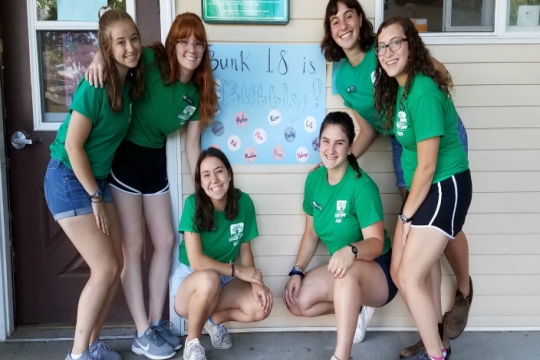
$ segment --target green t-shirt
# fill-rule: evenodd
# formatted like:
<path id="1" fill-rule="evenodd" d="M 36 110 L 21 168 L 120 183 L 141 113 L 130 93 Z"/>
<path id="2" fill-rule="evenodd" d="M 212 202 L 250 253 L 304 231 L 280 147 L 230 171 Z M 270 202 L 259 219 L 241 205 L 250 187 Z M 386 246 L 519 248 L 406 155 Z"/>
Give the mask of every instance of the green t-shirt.
<path id="1" fill-rule="evenodd" d="M 344 105 L 354 110 L 378 132 L 387 135 L 391 135 L 391 131 L 384 131 L 381 123 L 378 122 L 375 117 L 374 96 L 374 89 L 376 62 L 376 57 L 373 45 L 366 53 L 363 60 L 354 68 L 346 58 L 338 71 L 336 78 L 336 83 L 337 89 L 344 101 Z"/>
<path id="2" fill-rule="evenodd" d="M 401 159 L 406 185 L 410 189 L 414 172 L 418 164 L 417 155 L 417 143 L 427 139 L 440 136 L 440 142 L 436 168 L 432 183 L 436 183 L 446 179 L 453 175 L 468 170 L 468 159 L 458 134 L 457 120 L 458 116 L 451 97 L 446 95 L 437 85 L 432 78 L 420 73 L 414 76 L 407 99 L 401 100 L 404 88 L 400 87 L 398 91 L 393 124 L 394 134 L 403 147 Z"/>
<path id="3" fill-rule="evenodd" d="M 364 239 L 362 229 L 367 227 L 379 221 L 383 221 L 383 210 L 378 188 L 374 181 L 361 169 L 361 176 L 357 179 L 355 170 L 349 165 L 344 176 L 338 184 L 329 185 L 327 179 L 327 169 L 323 166 L 312 172 L 308 175 L 305 185 L 303 207 L 306 214 L 313 217 L 314 229 L 319 238 L 327 247 L 331 255 L 336 251 L 347 245 Z M 391 248 L 391 242 L 385 229 L 384 234 L 384 246 L 382 254 L 386 253 Z"/>
<path id="4" fill-rule="evenodd" d="M 196 199 L 194 194 L 190 195 L 185 202 L 178 230 L 180 233 L 189 232 L 200 234 L 202 248 L 203 254 L 215 260 L 227 263 L 235 260 L 239 252 L 241 244 L 248 242 L 255 238 L 259 235 L 256 220 L 255 210 L 253 202 L 249 195 L 238 190 L 237 193 L 239 211 L 237 217 L 231 220 L 226 219 L 225 212 L 219 212 L 214 209 L 215 229 L 208 231 L 198 231 L 193 221 L 195 211 Z M 180 262 L 190 267 L 190 264 L 186 250 L 185 242 L 183 240 L 180 245 L 179 258 Z"/>
<path id="5" fill-rule="evenodd" d="M 179 129 L 187 120 L 199 120 L 199 93 L 192 81 L 186 84 L 176 80 L 171 86 L 164 84 L 157 64 L 155 60 L 155 52 L 150 48 L 143 48 L 142 53 L 146 71 L 144 96 L 133 102 L 133 120 L 125 139 L 142 147 L 159 148 L 163 147 L 166 136 Z"/>
<path id="6" fill-rule="evenodd" d="M 98 179 L 104 179 L 109 175 L 115 151 L 127 132 L 131 119 L 132 100 L 129 94 L 131 87 L 131 81 L 126 81 L 122 89 L 122 110 L 118 112 L 112 112 L 106 88 L 93 88 L 83 77 L 78 85 L 66 119 L 59 129 L 54 142 L 50 146 L 52 157 L 62 162 L 72 170 L 72 167 L 65 146 L 66 135 L 71 118 L 72 111 L 76 111 L 92 121 L 92 128 L 84 145 L 94 177 Z"/>

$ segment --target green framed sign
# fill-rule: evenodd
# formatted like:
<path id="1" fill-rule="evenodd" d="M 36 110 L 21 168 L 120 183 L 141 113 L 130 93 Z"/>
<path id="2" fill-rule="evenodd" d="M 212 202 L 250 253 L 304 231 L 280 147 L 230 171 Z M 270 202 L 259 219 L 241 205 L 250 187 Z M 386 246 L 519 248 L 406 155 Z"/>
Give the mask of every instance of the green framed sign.
<path id="1" fill-rule="evenodd" d="M 208 23 L 257 24 L 288 24 L 290 16 L 290 0 L 202 0 L 202 6 L 203 20 Z"/>

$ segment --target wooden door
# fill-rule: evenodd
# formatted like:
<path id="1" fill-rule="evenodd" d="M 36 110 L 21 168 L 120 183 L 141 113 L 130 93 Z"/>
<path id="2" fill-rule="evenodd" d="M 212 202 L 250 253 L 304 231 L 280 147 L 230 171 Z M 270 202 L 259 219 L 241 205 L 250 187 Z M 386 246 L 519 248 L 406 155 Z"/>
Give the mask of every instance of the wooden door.
<path id="1" fill-rule="evenodd" d="M 54 131 L 35 131 L 32 108 L 27 12 L 26 1 L 0 1 L 0 23 L 3 41 L 3 49 L 5 89 L 6 138 L 8 162 L 9 166 L 8 173 L 12 235 L 14 251 L 16 324 L 62 324 L 75 322 L 78 298 L 89 276 L 89 270 L 85 263 L 58 225 L 53 219 L 47 207 L 43 191 L 43 179 L 50 154 L 49 147 L 55 136 Z M 140 28 L 144 30 L 143 44 L 148 43 L 146 39 L 159 40 L 160 30 L 158 9 L 159 1 L 136 0 Z M 107 323 L 133 323 L 120 288 L 111 309 Z M 23 130 L 33 137 L 41 139 L 40 143 L 26 146 L 18 150 L 10 145 L 12 133 Z M 144 259 L 150 259 L 151 249 L 147 246 Z M 144 264 L 143 275 L 147 275 L 148 267 Z"/>

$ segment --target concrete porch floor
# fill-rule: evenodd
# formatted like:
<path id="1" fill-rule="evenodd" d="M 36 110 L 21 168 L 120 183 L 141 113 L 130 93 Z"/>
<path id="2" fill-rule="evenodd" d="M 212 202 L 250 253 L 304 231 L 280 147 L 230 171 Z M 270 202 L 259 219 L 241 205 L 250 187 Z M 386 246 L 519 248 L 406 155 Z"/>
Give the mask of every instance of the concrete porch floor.
<path id="1" fill-rule="evenodd" d="M 274 360 L 288 359 L 301 360 L 329 360 L 333 352 L 335 341 L 335 332 L 296 332 L 238 333 L 232 334 L 234 345 L 230 350 L 217 350 L 212 348 L 209 337 L 205 335 L 202 342 L 209 360 Z M 459 338 L 452 341 L 452 360 L 491 359 L 489 360 L 540 359 L 540 332 L 522 331 L 520 332 L 465 332 Z M 46 329 L 35 327 L 19 328 L 8 341 L 0 344 L 0 360 L 64 360 L 67 350 L 71 345 L 72 328 L 62 328 Z M 363 342 L 353 346 L 352 355 L 355 360 L 398 360 L 400 348 L 417 342 L 418 336 L 415 332 L 400 332 L 368 331 Z M 105 329 L 102 335 L 109 346 L 121 354 L 124 360 L 142 360 L 147 358 L 133 354 L 130 350 L 133 329 L 128 328 Z M 183 359 L 181 349 L 172 359 Z"/>

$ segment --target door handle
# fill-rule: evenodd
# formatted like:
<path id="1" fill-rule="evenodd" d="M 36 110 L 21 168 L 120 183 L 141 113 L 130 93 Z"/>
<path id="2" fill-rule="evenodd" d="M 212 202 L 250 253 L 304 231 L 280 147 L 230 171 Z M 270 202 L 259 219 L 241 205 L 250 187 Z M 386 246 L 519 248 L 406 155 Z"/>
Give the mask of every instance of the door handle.
<path id="1" fill-rule="evenodd" d="M 12 146 L 16 149 L 22 149 L 27 145 L 31 145 L 36 144 L 41 142 L 41 138 L 36 138 L 28 137 L 27 133 L 21 130 L 22 131 L 17 131 L 13 134 L 11 138 L 11 142 Z"/>

